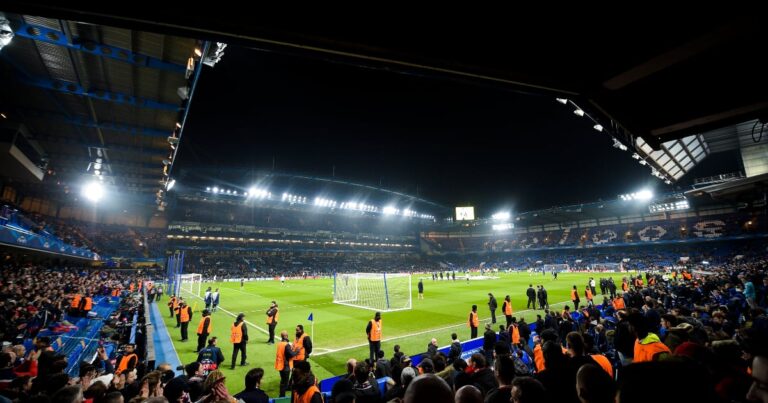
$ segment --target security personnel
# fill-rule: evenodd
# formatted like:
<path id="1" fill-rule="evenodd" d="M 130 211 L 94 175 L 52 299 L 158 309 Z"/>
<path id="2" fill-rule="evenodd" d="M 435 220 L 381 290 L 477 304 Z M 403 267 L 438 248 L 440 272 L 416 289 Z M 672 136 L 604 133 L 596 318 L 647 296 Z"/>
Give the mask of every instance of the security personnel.
<path id="1" fill-rule="evenodd" d="M 75 294 L 72 299 L 70 306 L 71 310 L 71 312 L 78 316 L 79 316 L 80 305 L 82 298 L 83 297 L 79 294 Z"/>
<path id="2" fill-rule="evenodd" d="M 513 311 L 511 303 L 510 295 L 506 295 L 506 296 L 503 303 L 502 309 L 506 319 L 506 326 L 508 327 L 511 325 L 512 321 L 512 317 Z"/>
<path id="3" fill-rule="evenodd" d="M 580 299 L 578 295 L 577 286 L 573 284 L 573 287 L 571 291 L 571 299 L 574 305 L 574 311 L 577 311 L 579 306 L 580 300 Z"/>
<path id="4" fill-rule="evenodd" d="M 266 312 L 267 317 L 266 322 L 268 326 L 269 332 L 269 338 L 266 344 L 274 344 L 275 329 L 277 325 L 279 318 L 279 311 L 278 304 L 274 301 L 272 301 L 270 307 Z"/>
<path id="5" fill-rule="evenodd" d="M 296 355 L 290 344 L 288 333 L 287 331 L 282 331 L 280 335 L 281 339 L 277 344 L 276 350 L 275 369 L 279 372 L 280 376 L 279 397 L 285 397 L 285 393 L 289 386 L 289 376 L 293 366 L 293 359 Z"/>
<path id="6" fill-rule="evenodd" d="M 86 297 L 81 298 L 79 306 L 79 310 L 81 315 L 83 316 L 87 316 L 87 314 L 91 311 L 93 306 L 92 304 L 92 300 L 91 298 L 86 296 Z"/>
<path id="7" fill-rule="evenodd" d="M 188 341 L 188 325 L 191 320 L 193 315 L 192 310 L 185 302 L 182 302 L 179 308 L 179 317 L 181 329 L 181 341 Z"/>
<path id="8" fill-rule="evenodd" d="M 622 288 L 622 292 L 626 293 L 629 289 L 629 285 L 627 279 L 625 278 L 623 278 L 621 288 Z"/>
<path id="9" fill-rule="evenodd" d="M 613 299 L 612 304 L 615 310 L 617 311 L 623 309 L 625 309 L 625 305 L 623 297 L 619 294 Z"/>
<path id="10" fill-rule="evenodd" d="M 171 318 L 173 318 L 174 314 L 176 308 L 178 303 L 177 299 L 175 295 L 172 295 L 167 305 L 169 307 L 170 317 Z"/>
<path id="11" fill-rule="evenodd" d="M 304 361 L 308 359 L 312 351 L 312 342 L 309 336 L 304 333 L 303 325 L 300 324 L 296 326 L 295 341 L 294 339 L 293 349 L 296 354 L 293 361 Z"/>
<path id="12" fill-rule="evenodd" d="M 517 348 L 522 348 L 519 326 L 517 322 L 516 318 L 512 318 L 512 323 L 508 330 L 510 335 L 511 335 L 511 341 L 513 345 Z"/>
<path id="13" fill-rule="evenodd" d="M 370 320 L 366 328 L 367 337 L 369 342 L 369 347 L 371 362 L 375 362 L 377 358 L 377 352 L 381 349 L 382 327 L 382 323 L 381 316 L 380 312 L 376 312 L 374 318 Z"/>
<path id="14" fill-rule="evenodd" d="M 206 346 L 206 342 L 208 337 L 212 332 L 212 328 L 210 312 L 207 308 L 202 311 L 202 317 L 198 325 L 197 329 L 198 341 L 197 350 L 198 352 Z"/>
<path id="15" fill-rule="evenodd" d="M 593 306 L 593 294 L 590 286 L 586 286 L 585 292 L 585 296 L 587 301 L 587 306 Z"/>
<path id="16" fill-rule="evenodd" d="M 181 323 L 180 318 L 180 314 L 181 310 L 180 308 L 181 304 L 185 304 L 183 298 L 178 298 L 176 303 L 174 307 L 174 313 L 176 317 L 176 321 L 177 323 L 176 327 L 179 328 Z"/>
<path id="17" fill-rule="evenodd" d="M 234 323 L 231 327 L 230 341 L 233 343 L 233 351 L 230 369 L 234 369 L 237 358 L 238 351 L 241 351 L 241 356 L 240 365 L 243 366 L 249 365 L 246 361 L 246 344 L 248 339 L 247 329 L 244 322 L 245 313 L 239 313 Z"/>
<path id="18" fill-rule="evenodd" d="M 309 362 L 305 361 L 297 361 L 294 366 L 292 381 L 292 403 L 322 403 L 323 401 L 322 394 L 319 389 L 315 384 L 315 378 L 311 371 L 311 366 Z"/>
<path id="19" fill-rule="evenodd" d="M 468 325 L 471 330 L 471 335 L 470 339 L 477 338 L 477 334 L 479 325 L 479 320 L 477 312 L 477 305 L 472 305 L 472 309 L 470 313 L 469 312 Z"/>
<path id="20" fill-rule="evenodd" d="M 125 372 L 133 370 L 137 366 L 138 362 L 138 356 L 134 352 L 135 344 L 127 344 L 125 347 L 125 351 L 119 360 L 115 374 L 118 375 Z"/>

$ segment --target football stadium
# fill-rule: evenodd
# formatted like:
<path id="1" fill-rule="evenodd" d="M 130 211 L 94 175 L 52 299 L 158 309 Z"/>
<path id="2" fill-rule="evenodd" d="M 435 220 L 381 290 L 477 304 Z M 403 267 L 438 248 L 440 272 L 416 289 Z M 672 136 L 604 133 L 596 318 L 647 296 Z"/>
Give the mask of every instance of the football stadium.
<path id="1" fill-rule="evenodd" d="M 0 153 L 0 336 L 0 399 L 14 403 L 509 402 L 768 402 L 768 86 L 762 62 L 768 31 L 756 13 L 707 15 L 694 21 L 661 17 L 635 22 L 593 16 L 581 21 L 563 17 L 461 33 L 457 26 L 402 21 L 398 33 L 374 20 L 364 24 L 263 23 L 237 10 L 217 9 L 203 15 L 122 7 L 107 12 L 96 7 L 10 1 L 0 7 Z M 554 28 L 571 34 L 571 43 L 544 33 Z"/>

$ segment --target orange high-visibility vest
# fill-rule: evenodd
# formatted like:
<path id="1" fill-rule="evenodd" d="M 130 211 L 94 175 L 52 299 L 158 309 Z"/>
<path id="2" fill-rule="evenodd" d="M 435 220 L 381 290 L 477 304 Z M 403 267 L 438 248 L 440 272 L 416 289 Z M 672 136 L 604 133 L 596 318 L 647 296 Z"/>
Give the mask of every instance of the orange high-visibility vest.
<path id="1" fill-rule="evenodd" d="M 294 350 L 298 353 L 294 356 L 294 360 L 301 361 L 305 360 L 305 349 L 303 343 L 306 336 L 306 334 L 302 334 L 300 337 L 295 339 L 294 346 Z"/>
<path id="2" fill-rule="evenodd" d="M 666 353 L 671 354 L 670 350 L 664 343 L 660 342 L 655 342 L 647 344 L 640 344 L 639 340 L 636 340 L 634 348 L 634 352 L 633 363 L 651 361 L 653 361 L 656 355 L 662 353 Z"/>
<path id="3" fill-rule="evenodd" d="M 138 363 L 138 356 L 134 353 L 122 356 L 118 364 L 118 367 L 116 371 L 117 376 L 127 370 L 132 370 L 134 367 L 128 367 L 132 359 L 136 359 L 134 365 Z"/>
<path id="4" fill-rule="evenodd" d="M 512 324 L 514 325 L 511 325 L 512 330 L 511 333 L 512 343 L 515 344 L 519 344 L 520 342 L 520 335 L 518 327 L 516 324 Z"/>
<path id="5" fill-rule="evenodd" d="M 77 309 L 79 309 L 80 302 L 82 297 L 80 294 L 76 294 L 73 298 L 71 303 L 71 307 Z"/>
<path id="6" fill-rule="evenodd" d="M 649 280 L 649 285 L 653 286 L 654 284 L 655 286 L 656 281 L 655 277 L 651 277 Z"/>
<path id="7" fill-rule="evenodd" d="M 275 315 L 273 316 L 267 316 L 267 320 L 266 322 L 267 324 L 271 324 L 279 321 L 279 309 L 277 308 L 275 308 Z"/>
<path id="8" fill-rule="evenodd" d="M 85 311 L 89 311 L 92 310 L 92 299 L 89 297 L 85 297 L 84 300 L 84 306 L 83 310 Z"/>
<path id="9" fill-rule="evenodd" d="M 187 306 L 180 309 L 180 321 L 181 323 L 185 323 L 190 321 L 190 312 L 191 308 Z"/>
<path id="10" fill-rule="evenodd" d="M 571 292 L 571 300 L 574 301 L 578 299 L 578 296 L 577 291 L 572 289 Z"/>
<path id="11" fill-rule="evenodd" d="M 378 323 L 373 319 L 370 320 L 371 325 L 370 340 L 373 341 L 379 341 L 381 340 L 382 328 L 382 320 L 379 320 Z"/>
<path id="12" fill-rule="evenodd" d="M 308 388 L 304 394 L 300 395 L 298 393 L 292 394 L 292 403 L 310 403 L 313 397 L 316 393 L 320 393 L 319 387 L 313 385 Z"/>
<path id="13" fill-rule="evenodd" d="M 623 281 L 622 284 L 622 291 L 626 292 L 627 291 L 629 287 L 627 282 L 625 281 Z"/>
<path id="14" fill-rule="evenodd" d="M 590 289 L 586 289 L 586 292 L 585 292 L 587 300 L 591 300 L 590 301 L 594 298 L 593 297 L 592 293 Z"/>
<path id="15" fill-rule="evenodd" d="M 210 316 L 204 316 L 206 317 L 202 317 L 200 321 L 197 329 L 197 333 L 198 335 L 203 334 L 211 334 L 212 332 L 212 321 L 210 320 Z M 209 318 L 207 328 L 205 326 L 205 320 Z"/>
<path id="16" fill-rule="evenodd" d="M 286 359 L 285 354 L 285 349 L 288 344 L 285 340 L 277 343 L 276 352 L 275 369 L 279 371 L 284 371 Z M 293 367 L 293 358 L 289 358 L 288 361 L 289 368 L 292 369 Z"/>
<path id="17" fill-rule="evenodd" d="M 625 309 L 625 304 L 623 298 L 619 297 L 615 297 L 613 301 L 613 306 L 615 310 Z"/>
<path id="18" fill-rule="evenodd" d="M 601 354 L 595 354 L 590 356 L 598 365 L 606 371 L 611 378 L 613 378 L 613 368 L 608 358 L 605 356 Z"/>
<path id="19" fill-rule="evenodd" d="M 114 288 L 112 291 L 111 295 L 116 297 L 120 295 L 120 289 L 118 288 Z"/>
<path id="20" fill-rule="evenodd" d="M 545 370 L 545 362 L 541 345 L 537 344 L 534 348 L 533 352 L 534 354 L 534 360 L 537 372 L 541 372 L 541 371 Z"/>
<path id="21" fill-rule="evenodd" d="M 504 312 L 505 315 L 510 316 L 512 315 L 513 311 L 511 304 L 511 301 L 505 301 L 505 305 Z"/>
<path id="22" fill-rule="evenodd" d="M 134 283 L 130 283 L 129 288 L 130 292 L 133 292 L 135 288 L 135 287 Z"/>
<path id="23" fill-rule="evenodd" d="M 231 328 L 231 332 L 230 341 L 233 343 L 240 343 L 242 340 L 242 328 L 243 322 L 238 323 L 240 324 L 235 325 L 233 324 Z"/>
<path id="24" fill-rule="evenodd" d="M 470 313 L 470 319 L 468 323 L 468 326 L 471 327 L 475 327 L 475 328 L 479 327 L 479 320 L 478 315 L 476 312 L 472 311 Z"/>

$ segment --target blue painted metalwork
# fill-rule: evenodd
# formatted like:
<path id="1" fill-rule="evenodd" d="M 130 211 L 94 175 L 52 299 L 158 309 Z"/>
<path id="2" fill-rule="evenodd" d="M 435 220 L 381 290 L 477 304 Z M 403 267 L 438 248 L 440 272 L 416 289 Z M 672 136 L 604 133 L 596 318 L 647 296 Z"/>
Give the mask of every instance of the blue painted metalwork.
<path id="1" fill-rule="evenodd" d="M 117 47 L 82 40 L 77 37 L 72 37 L 72 43 L 69 43 L 66 36 L 63 32 L 41 26 L 23 23 L 19 26 L 15 33 L 17 36 L 73 49 L 96 56 L 108 58 L 138 66 L 175 72 L 186 72 L 186 65 L 172 63 Z"/>
<path id="2" fill-rule="evenodd" d="M 167 138 L 172 132 L 171 130 L 164 130 L 160 129 L 135 126 L 120 123 L 110 122 L 105 122 L 97 123 L 86 117 L 68 116 L 44 111 L 34 110 L 23 110 L 24 114 L 28 116 L 46 118 L 58 120 L 77 126 L 131 133 L 135 135 L 143 135 L 153 137 Z"/>
<path id="3" fill-rule="evenodd" d="M 130 105 L 136 107 L 164 110 L 175 112 L 182 108 L 177 104 L 165 103 L 150 99 L 132 96 L 127 94 L 113 92 L 97 89 L 91 90 L 87 90 L 77 83 L 65 81 L 52 80 L 40 77 L 29 77 L 22 80 L 25 84 L 49 90 L 76 95 L 84 96 L 90 98 L 110 102 Z"/>

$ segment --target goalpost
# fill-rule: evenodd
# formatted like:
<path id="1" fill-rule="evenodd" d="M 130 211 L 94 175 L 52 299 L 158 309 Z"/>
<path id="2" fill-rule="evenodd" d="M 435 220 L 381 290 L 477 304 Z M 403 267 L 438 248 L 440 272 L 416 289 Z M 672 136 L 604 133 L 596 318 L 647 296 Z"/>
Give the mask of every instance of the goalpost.
<path id="1" fill-rule="evenodd" d="M 338 304 L 376 311 L 388 312 L 412 309 L 412 302 L 411 275 L 407 273 L 335 273 L 334 278 L 333 302 Z"/>
<path id="2" fill-rule="evenodd" d="M 200 297 L 202 278 L 202 274 L 182 274 L 177 276 L 177 281 L 180 290 L 185 291 L 196 296 Z"/>
<path id="3" fill-rule="evenodd" d="M 563 272 L 569 270 L 569 265 L 567 264 L 544 264 L 542 269 L 546 272 Z"/>

